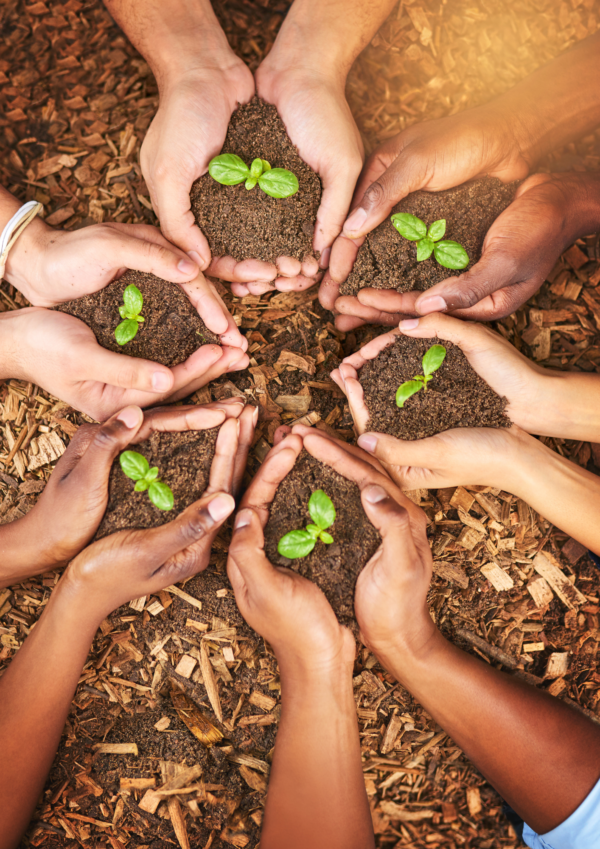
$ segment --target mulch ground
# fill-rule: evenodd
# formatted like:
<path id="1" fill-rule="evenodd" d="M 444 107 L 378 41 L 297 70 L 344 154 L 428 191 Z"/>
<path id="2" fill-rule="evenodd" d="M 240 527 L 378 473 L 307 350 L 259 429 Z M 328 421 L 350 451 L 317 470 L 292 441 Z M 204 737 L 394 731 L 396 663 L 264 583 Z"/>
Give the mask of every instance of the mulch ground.
<path id="1" fill-rule="evenodd" d="M 23 846 L 148 849 L 256 847 L 279 708 L 279 676 L 272 651 L 245 626 L 235 606 L 225 572 L 228 531 L 215 544 L 208 573 L 154 597 L 133 601 L 103 622 L 85 667 L 46 790 Z M 148 66 L 131 47 L 97 0 L 30 4 L 8 1 L 0 12 L 4 48 L 0 64 L 2 156 L 0 181 L 23 201 L 35 198 L 45 204 L 48 223 L 73 228 L 100 221 L 155 222 L 137 160 L 140 143 L 157 107 L 157 90 Z M 600 716 L 599 629 L 600 573 L 583 548 L 510 493 L 474 486 L 411 493 L 429 517 L 436 572 L 430 595 L 431 611 L 442 630 L 460 645 L 582 709 L 597 722 Z M 348 84 L 348 98 L 368 149 L 418 120 L 450 114 L 488 100 L 599 27 L 600 9 L 596 0 L 522 0 L 402 1 L 354 66 Z M 361 648 L 355 668 L 355 692 L 367 785 L 379 847 L 514 849 L 521 845 L 501 810 L 501 799 L 415 701 Z M 196 394 L 200 402 L 241 391 L 261 405 L 261 417 L 249 465 L 250 474 L 262 460 L 280 423 L 302 419 L 346 439 L 354 438 L 347 406 L 328 375 L 341 358 L 380 329 L 340 334 L 309 292 L 226 299 L 250 344 L 251 366 Z M 540 364 L 560 369 L 600 370 L 600 250 L 596 237 L 588 237 L 565 253 L 534 300 L 495 327 Z M 87 419 L 33 385 L 13 380 L 0 386 L 0 522 L 12 521 L 30 508 L 77 426 Z M 271 45 L 288 4 L 277 0 L 225 0 L 214 5 L 235 49 L 254 69 Z M 43 609 L 59 576 L 51 574 L 0 591 L 0 666 L 5 669 Z M 600 165 L 599 133 L 548 157 L 546 169 L 597 169 Z M 221 747 L 205 749 L 182 720 L 184 696 L 225 734 Z M 551 449 L 600 474 L 600 445 L 546 438 Z M 147 791 L 180 776 L 197 789 L 158 803 Z M 1 284 L 0 311 L 26 305 L 24 299 L 7 284 Z M 563 573 L 548 582 L 548 561 Z"/>

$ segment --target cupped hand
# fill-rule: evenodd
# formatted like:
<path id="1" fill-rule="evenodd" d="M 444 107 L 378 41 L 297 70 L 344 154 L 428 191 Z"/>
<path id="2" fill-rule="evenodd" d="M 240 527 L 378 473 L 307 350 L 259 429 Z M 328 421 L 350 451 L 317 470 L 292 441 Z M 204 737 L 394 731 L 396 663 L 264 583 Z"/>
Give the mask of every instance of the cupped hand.
<path id="1" fill-rule="evenodd" d="M 97 420 L 103 421 L 129 403 L 142 407 L 183 398 L 226 372 L 247 368 L 248 356 L 238 347 L 203 345 L 184 362 L 170 369 L 163 365 L 113 352 L 99 346 L 91 329 L 74 317 L 63 313 L 37 308 L 29 308 L 2 315 L 5 322 L 3 329 L 11 337 L 7 344 L 10 349 L 4 369 L 8 376 L 32 381 L 60 399 Z"/>
<path id="2" fill-rule="evenodd" d="M 349 631 L 340 625 L 322 591 L 314 584 L 291 570 L 275 567 L 267 560 L 264 551 L 264 528 L 268 520 L 269 510 L 279 484 L 292 469 L 302 448 L 302 439 L 297 435 L 291 435 L 270 451 L 243 497 L 235 522 L 228 560 L 228 573 L 241 612 L 248 623 L 272 645 L 281 666 L 288 670 L 327 669 L 341 662 L 351 663 L 354 658 L 354 641 Z"/>
<path id="3" fill-rule="evenodd" d="M 506 412 L 512 422 L 528 432 L 543 433 L 549 412 L 546 405 L 561 402 L 557 396 L 555 400 L 545 388 L 550 379 L 548 372 L 518 352 L 514 346 L 499 334 L 489 328 L 473 322 L 468 322 L 439 313 L 435 313 L 422 318 L 403 320 L 400 324 L 400 330 L 383 334 L 373 339 L 357 352 L 345 358 L 337 369 L 330 376 L 347 396 L 352 415 L 359 433 L 364 433 L 368 425 L 368 412 L 364 403 L 362 387 L 358 379 L 358 373 L 368 360 L 375 359 L 382 350 L 393 342 L 398 333 L 415 338 L 426 338 L 451 342 L 460 347 L 472 367 L 498 395 L 506 397 L 508 401 Z"/>
<path id="4" fill-rule="evenodd" d="M 155 593 L 168 586 L 186 579 L 206 568 L 214 539 L 225 519 L 233 512 L 235 505 L 233 493 L 238 455 L 238 423 L 234 418 L 224 421 L 219 432 L 208 487 L 202 498 L 191 505 L 170 523 L 154 529 L 122 531 L 104 538 L 88 547 L 70 564 L 63 578 L 64 588 L 88 606 L 90 615 L 100 621 L 116 608 L 134 598 Z"/>

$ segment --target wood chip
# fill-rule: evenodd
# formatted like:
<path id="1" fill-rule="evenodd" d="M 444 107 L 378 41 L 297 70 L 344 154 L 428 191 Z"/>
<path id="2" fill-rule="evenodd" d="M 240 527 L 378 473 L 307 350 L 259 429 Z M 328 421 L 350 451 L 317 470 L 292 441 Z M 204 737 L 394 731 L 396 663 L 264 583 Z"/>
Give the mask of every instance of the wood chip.
<path id="1" fill-rule="evenodd" d="M 270 712 L 274 708 L 277 703 L 277 700 L 271 697 L 265 695 L 259 691 L 254 691 L 250 696 L 248 700 L 250 704 L 260 708 L 266 712 Z"/>
<path id="2" fill-rule="evenodd" d="M 514 582 L 511 576 L 504 570 L 496 564 L 492 562 L 489 562 L 481 567 L 480 571 L 490 582 L 496 591 L 500 592 L 509 590 L 514 588 Z"/>
<path id="3" fill-rule="evenodd" d="M 553 652 L 550 656 L 548 660 L 544 677 L 548 679 L 558 678 L 566 675 L 568 671 L 568 664 L 569 656 L 568 652 Z"/>
<path id="4" fill-rule="evenodd" d="M 195 667 L 197 662 L 195 658 L 185 653 L 181 658 L 175 670 L 176 673 L 187 679 L 190 677 Z"/>
<path id="5" fill-rule="evenodd" d="M 404 822 L 418 822 L 427 819 L 431 819 L 436 812 L 432 810 L 428 810 L 410 811 L 394 802 L 385 800 L 380 803 L 379 809 L 388 819 Z"/>
<path id="6" fill-rule="evenodd" d="M 548 582 L 556 594 L 569 609 L 575 609 L 586 601 L 585 597 L 567 578 L 555 562 L 550 559 L 551 556 L 540 552 L 533 560 L 534 569 Z"/>
<path id="7" fill-rule="evenodd" d="M 201 601 L 175 586 L 173 585 L 166 588 L 166 591 L 175 595 L 200 610 L 202 609 L 202 605 Z"/>
<path id="8" fill-rule="evenodd" d="M 479 787 L 475 786 L 471 786 L 466 789 L 466 798 L 470 816 L 473 817 L 477 816 L 482 810 L 482 802 Z"/>
<path id="9" fill-rule="evenodd" d="M 264 794 L 267 790 L 267 780 L 264 776 L 244 765 L 240 765 L 239 770 L 240 774 L 246 783 L 254 790 Z"/>
<path id="10" fill-rule="evenodd" d="M 454 563 L 434 560 L 433 565 L 433 570 L 435 574 L 444 579 L 456 584 L 465 590 L 469 584 L 469 579 L 465 571 L 461 567 Z"/>
<path id="11" fill-rule="evenodd" d="M 154 777 L 142 778 L 138 778 L 120 777 L 120 789 L 128 791 L 131 790 L 142 790 L 152 788 L 154 788 L 156 784 L 156 780 Z"/>
<path id="12" fill-rule="evenodd" d="M 402 718 L 396 713 L 394 713 L 391 718 L 385 731 L 380 749 L 381 754 L 386 754 L 392 750 L 396 741 L 396 739 L 402 727 Z"/>
<path id="13" fill-rule="evenodd" d="M 33 471 L 45 465 L 53 462 L 60 458 L 67 448 L 55 431 L 51 431 L 48 433 L 44 433 L 32 440 L 30 446 L 31 453 L 27 469 Z M 34 444 L 36 448 L 35 453 L 32 451 Z"/>
<path id="14" fill-rule="evenodd" d="M 200 651 L 201 655 L 201 670 L 204 684 L 210 703 L 217 718 L 221 723 L 223 719 L 221 705 L 217 686 L 212 665 L 209 656 L 206 644 L 202 642 Z"/>
<path id="15" fill-rule="evenodd" d="M 548 582 L 541 576 L 530 581 L 527 585 L 527 589 L 534 601 L 536 607 L 541 608 L 551 603 L 554 597 Z"/>
<path id="16" fill-rule="evenodd" d="M 282 351 L 275 365 L 278 366 L 292 366 L 307 373 L 312 376 L 316 371 L 316 364 L 314 359 L 308 355 L 304 356 L 288 351 Z"/>
<path id="17" fill-rule="evenodd" d="M 99 753 L 106 754 L 126 755 L 131 754 L 138 756 L 138 747 L 136 743 L 100 743 L 98 744 L 94 744 L 93 748 Z"/>

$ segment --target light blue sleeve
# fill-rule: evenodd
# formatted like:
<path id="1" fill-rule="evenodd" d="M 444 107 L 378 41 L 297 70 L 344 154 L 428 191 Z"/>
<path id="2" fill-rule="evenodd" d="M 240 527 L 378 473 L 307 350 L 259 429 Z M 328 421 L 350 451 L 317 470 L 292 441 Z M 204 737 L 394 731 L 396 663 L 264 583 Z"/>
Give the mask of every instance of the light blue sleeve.
<path id="1" fill-rule="evenodd" d="M 525 823 L 523 832 L 523 840 L 532 849 L 598 849 L 600 845 L 600 780 L 586 798 L 571 816 L 556 828 L 542 835 L 538 835 Z"/>

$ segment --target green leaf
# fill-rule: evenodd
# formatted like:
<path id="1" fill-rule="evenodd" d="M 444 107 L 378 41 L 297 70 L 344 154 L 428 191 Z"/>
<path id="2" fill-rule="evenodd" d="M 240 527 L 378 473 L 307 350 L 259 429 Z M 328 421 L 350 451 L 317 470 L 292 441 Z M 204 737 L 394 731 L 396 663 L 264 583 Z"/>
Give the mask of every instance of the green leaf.
<path id="1" fill-rule="evenodd" d="M 157 479 L 159 471 L 158 467 L 151 467 L 145 477 L 145 479 L 149 482 L 151 482 Z"/>
<path id="2" fill-rule="evenodd" d="M 321 532 L 321 528 L 314 524 L 308 524 L 306 528 L 306 530 L 314 539 L 318 538 Z"/>
<path id="3" fill-rule="evenodd" d="M 289 197 L 298 192 L 299 186 L 297 176 L 286 169 L 278 168 L 265 171 L 259 178 L 258 182 L 261 189 L 268 195 L 275 198 L 284 198 Z"/>
<path id="4" fill-rule="evenodd" d="M 122 346 L 126 344 L 133 339 L 134 339 L 137 334 L 139 326 L 137 320 L 126 319 L 117 326 L 115 330 L 115 338 L 118 344 Z"/>
<path id="5" fill-rule="evenodd" d="M 469 262 L 469 258 L 464 248 L 457 242 L 450 240 L 435 243 L 434 252 L 435 257 L 439 264 L 446 268 L 455 269 L 461 269 L 466 267 Z"/>
<path id="6" fill-rule="evenodd" d="M 315 524 L 322 530 L 326 529 L 334 523 L 336 516 L 336 511 L 332 501 L 323 490 L 317 490 L 309 497 L 308 507 L 309 513 Z"/>
<path id="7" fill-rule="evenodd" d="M 174 496 L 169 486 L 163 482 L 157 481 L 150 482 L 148 493 L 150 500 L 156 507 L 162 511 L 170 511 L 174 505 Z"/>
<path id="8" fill-rule="evenodd" d="M 430 238 L 426 237 L 417 241 L 417 261 L 424 261 L 430 257 L 434 249 L 434 242 Z"/>
<path id="9" fill-rule="evenodd" d="M 423 382 L 412 380 L 404 383 L 399 387 L 396 393 L 396 403 L 398 407 L 402 408 L 407 400 L 413 395 L 423 388 Z"/>
<path id="10" fill-rule="evenodd" d="M 126 307 L 122 304 L 119 308 L 119 313 L 122 319 L 128 318 L 127 317 L 128 313 Z"/>
<path id="11" fill-rule="evenodd" d="M 307 556 L 313 549 L 316 543 L 316 539 L 304 530 L 293 530 L 282 537 L 278 543 L 278 554 L 289 559 L 295 559 Z"/>
<path id="12" fill-rule="evenodd" d="M 446 219 L 441 219 L 435 221 L 429 226 L 427 234 L 428 238 L 429 238 L 435 242 L 440 240 L 444 235 L 446 231 Z"/>
<path id="13" fill-rule="evenodd" d="M 246 190 L 250 190 L 254 188 L 258 182 L 258 178 L 250 177 L 245 181 L 245 186 Z"/>
<path id="14" fill-rule="evenodd" d="M 430 347 L 423 357 L 422 362 L 425 377 L 428 376 L 439 369 L 445 359 L 447 351 L 444 346 L 437 344 Z"/>
<path id="15" fill-rule="evenodd" d="M 262 164 L 263 172 L 265 172 L 271 170 L 271 166 L 269 162 L 265 160 L 262 160 Z"/>
<path id="16" fill-rule="evenodd" d="M 397 213 L 391 216 L 391 220 L 394 226 L 403 237 L 413 241 L 417 241 L 427 236 L 427 228 L 424 222 L 415 216 L 407 213 Z"/>
<path id="17" fill-rule="evenodd" d="M 150 484 L 145 478 L 137 481 L 134 487 L 134 491 L 139 492 L 145 491 L 149 488 Z"/>
<path id="18" fill-rule="evenodd" d="M 210 161 L 208 170 L 211 177 L 223 185 L 236 185 L 246 180 L 250 173 L 250 170 L 240 157 L 234 154 L 222 154 L 215 157 Z"/>
<path id="19" fill-rule="evenodd" d="M 119 460 L 122 470 L 126 476 L 135 481 L 144 479 L 149 470 L 149 463 L 143 455 L 135 451 L 127 450 L 120 454 Z"/>
<path id="20" fill-rule="evenodd" d="M 250 177 L 257 180 L 263 172 L 263 161 L 259 158 L 255 158 L 252 162 L 250 168 Z"/>
<path id="21" fill-rule="evenodd" d="M 135 285 L 131 284 L 126 287 L 123 293 L 123 302 L 128 313 L 134 316 L 139 314 L 141 312 L 143 305 L 143 297 L 141 292 Z"/>
<path id="22" fill-rule="evenodd" d="M 325 543 L 326 544 L 330 544 L 334 542 L 333 538 L 330 534 L 325 531 L 321 531 L 320 536 L 321 541 Z"/>

